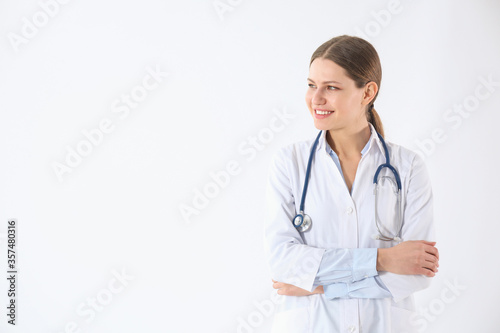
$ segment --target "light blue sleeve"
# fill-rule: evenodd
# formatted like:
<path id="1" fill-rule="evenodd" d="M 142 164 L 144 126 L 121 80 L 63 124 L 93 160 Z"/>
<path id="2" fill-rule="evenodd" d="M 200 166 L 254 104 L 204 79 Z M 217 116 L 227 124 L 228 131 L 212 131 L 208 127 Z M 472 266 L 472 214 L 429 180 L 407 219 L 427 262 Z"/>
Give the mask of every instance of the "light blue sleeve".
<path id="1" fill-rule="evenodd" d="M 342 248 L 336 249 L 327 249 L 323 255 L 321 261 L 315 280 L 315 285 L 325 285 L 337 282 L 355 282 L 369 277 L 378 275 L 376 268 L 377 252 L 377 248 L 356 248 L 352 249 Z"/>
<path id="2" fill-rule="evenodd" d="M 392 296 L 379 277 L 376 268 L 377 248 L 359 248 L 357 249 L 327 249 L 323 255 L 314 283 L 316 285 L 323 285 L 325 295 L 328 299 L 341 298 L 384 298 Z"/>
<path id="3" fill-rule="evenodd" d="M 339 282 L 323 286 L 325 297 L 330 300 L 338 298 L 391 298 L 393 294 L 391 294 L 378 276 L 373 276 L 356 282 L 348 283 Z"/>

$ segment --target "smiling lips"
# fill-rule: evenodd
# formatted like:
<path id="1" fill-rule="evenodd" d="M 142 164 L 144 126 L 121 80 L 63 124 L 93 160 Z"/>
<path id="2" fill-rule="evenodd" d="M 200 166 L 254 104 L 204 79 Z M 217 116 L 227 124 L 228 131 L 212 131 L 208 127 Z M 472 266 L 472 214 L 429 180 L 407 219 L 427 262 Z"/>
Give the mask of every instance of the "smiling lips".
<path id="1" fill-rule="evenodd" d="M 317 114 L 322 115 L 326 115 L 334 112 L 332 111 L 316 110 L 315 109 L 316 113 Z"/>
<path id="2" fill-rule="evenodd" d="M 323 119 L 327 117 L 331 114 L 335 112 L 333 111 L 323 110 L 315 109 L 314 115 L 316 119 Z"/>

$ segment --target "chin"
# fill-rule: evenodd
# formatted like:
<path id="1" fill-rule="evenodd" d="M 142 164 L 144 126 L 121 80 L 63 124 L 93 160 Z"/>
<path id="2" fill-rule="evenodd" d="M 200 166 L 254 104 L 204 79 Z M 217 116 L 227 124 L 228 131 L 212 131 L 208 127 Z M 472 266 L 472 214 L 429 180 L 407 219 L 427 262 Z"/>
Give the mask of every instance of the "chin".
<path id="1" fill-rule="evenodd" d="M 337 127 L 334 125 L 323 122 L 317 121 L 315 119 L 314 124 L 315 128 L 319 130 L 333 130 Z"/>

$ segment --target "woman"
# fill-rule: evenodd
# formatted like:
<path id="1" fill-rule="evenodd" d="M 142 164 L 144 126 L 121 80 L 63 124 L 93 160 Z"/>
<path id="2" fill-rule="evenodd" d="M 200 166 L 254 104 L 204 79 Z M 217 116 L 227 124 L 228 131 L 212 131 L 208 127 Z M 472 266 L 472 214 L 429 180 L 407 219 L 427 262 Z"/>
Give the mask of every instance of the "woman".
<path id="1" fill-rule="evenodd" d="M 438 271 L 439 257 L 434 238 L 431 185 L 423 160 L 414 152 L 393 143 L 383 141 L 384 131 L 374 105 L 381 82 L 381 67 L 378 54 L 371 44 L 360 38 L 343 35 L 325 42 L 313 54 L 310 63 L 306 101 L 316 128 L 321 130 L 316 146 L 312 147 L 314 140 L 291 144 L 278 151 L 271 165 L 267 193 L 269 204 L 265 230 L 266 242 L 274 289 L 283 297 L 275 312 L 273 332 L 371 332 L 414 332 L 415 309 L 413 293 L 429 286 L 430 280 Z M 312 218 L 312 224 L 307 231 L 300 230 L 308 223 L 300 219 L 293 222 L 300 209 L 308 161 L 312 155 L 304 212 Z M 400 176 L 400 192 L 392 192 L 397 183 L 395 174 L 388 168 L 383 168 L 378 175 L 379 183 L 377 210 L 375 210 L 374 175 L 380 165 L 386 163 L 385 146 L 389 154 L 390 163 Z M 400 193 L 400 207 L 394 193 Z"/>

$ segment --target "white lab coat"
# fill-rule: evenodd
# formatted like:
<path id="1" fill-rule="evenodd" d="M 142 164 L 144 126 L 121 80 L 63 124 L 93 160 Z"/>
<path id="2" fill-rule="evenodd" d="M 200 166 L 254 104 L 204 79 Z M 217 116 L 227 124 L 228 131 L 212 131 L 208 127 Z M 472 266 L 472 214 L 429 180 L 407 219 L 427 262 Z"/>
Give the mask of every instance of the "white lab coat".
<path id="1" fill-rule="evenodd" d="M 265 241 L 272 278 L 311 291 L 315 288 L 314 281 L 325 249 L 338 248 L 383 248 L 398 245 L 395 241 L 389 242 L 372 239 L 377 232 L 374 216 L 373 176 L 379 165 L 386 162 L 382 144 L 377 136 L 373 126 L 369 124 L 371 130 L 370 145 L 359 163 L 351 195 L 342 176 L 326 149 L 325 130 L 321 135 L 312 164 L 304 211 L 312 218 L 312 228 L 304 233 L 299 233 L 291 222 L 299 209 L 308 159 L 314 139 L 288 145 L 277 152 L 270 167 L 267 191 L 268 215 L 265 221 Z M 277 306 L 274 318 L 273 332 L 293 333 L 320 332 L 336 333 L 341 332 L 394 333 L 416 332 L 415 321 L 415 308 L 413 293 L 429 286 L 430 278 L 420 275 L 400 275 L 380 271 L 374 279 L 390 291 L 392 298 L 339 298 L 329 300 L 322 294 L 301 297 L 283 296 L 283 302 Z M 391 163 L 398 171 L 401 178 L 404 222 L 401 235 L 403 240 L 423 240 L 434 241 L 432 191 L 427 171 L 422 158 L 412 151 L 387 141 Z M 391 175 L 386 167 L 380 175 Z M 384 204 L 384 197 L 379 197 L 380 207 Z"/>

